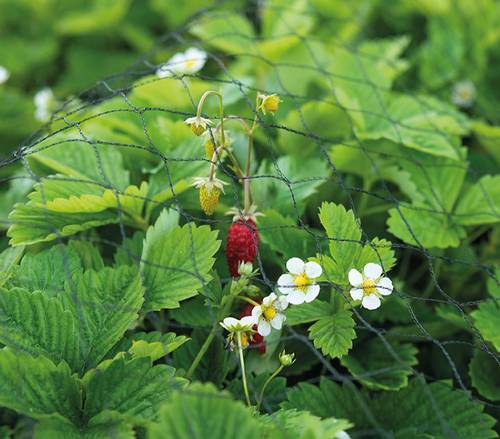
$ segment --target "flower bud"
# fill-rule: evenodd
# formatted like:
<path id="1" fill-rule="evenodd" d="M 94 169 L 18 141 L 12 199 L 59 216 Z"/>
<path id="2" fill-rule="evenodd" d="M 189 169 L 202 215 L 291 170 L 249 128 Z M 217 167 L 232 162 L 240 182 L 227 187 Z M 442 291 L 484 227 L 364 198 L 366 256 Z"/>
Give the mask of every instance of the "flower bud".
<path id="1" fill-rule="evenodd" d="M 252 275 L 253 273 L 253 266 L 251 262 L 240 262 L 240 263 L 238 267 L 238 274 L 241 276 L 248 277 Z"/>
<path id="2" fill-rule="evenodd" d="M 185 120 L 185 123 L 191 126 L 192 131 L 195 135 L 200 136 L 205 132 L 208 126 L 212 126 L 213 122 L 209 119 L 204 118 L 200 116 L 195 116 L 197 117 L 192 117 Z"/>
<path id="3" fill-rule="evenodd" d="M 294 353 L 288 354 L 285 353 L 285 350 L 284 350 L 280 353 L 279 358 L 279 360 L 282 366 L 286 367 L 292 365 L 295 361 L 295 355 Z"/>
<path id="4" fill-rule="evenodd" d="M 275 94 L 271 94 L 273 95 L 261 95 L 262 101 L 260 107 L 260 108 L 264 114 L 267 114 L 267 112 L 276 113 L 278 110 L 281 99 Z"/>

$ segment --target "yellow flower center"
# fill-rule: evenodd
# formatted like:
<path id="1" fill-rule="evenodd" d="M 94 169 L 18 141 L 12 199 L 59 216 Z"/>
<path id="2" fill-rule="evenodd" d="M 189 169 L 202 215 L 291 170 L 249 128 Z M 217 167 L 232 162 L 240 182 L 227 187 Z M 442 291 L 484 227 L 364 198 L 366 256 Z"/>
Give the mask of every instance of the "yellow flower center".
<path id="1" fill-rule="evenodd" d="M 248 346 L 249 342 L 249 338 L 246 332 L 242 332 L 240 335 L 242 348 L 246 348 Z"/>
<path id="2" fill-rule="evenodd" d="M 295 277 L 294 282 L 295 285 L 297 289 L 302 291 L 305 292 L 312 282 L 310 280 L 305 273 L 303 273 Z"/>
<path id="3" fill-rule="evenodd" d="M 263 312 L 264 318 L 268 321 L 272 320 L 276 315 L 277 313 L 276 309 L 272 306 L 268 306 L 270 307 L 263 307 Z"/>
<path id="4" fill-rule="evenodd" d="M 196 62 L 196 60 L 192 59 L 188 60 L 186 60 L 184 65 L 185 67 L 185 69 L 190 69 L 195 66 Z"/>
<path id="5" fill-rule="evenodd" d="M 362 286 L 364 294 L 367 295 L 373 294 L 376 293 L 376 283 L 371 279 L 365 279 L 363 282 Z"/>

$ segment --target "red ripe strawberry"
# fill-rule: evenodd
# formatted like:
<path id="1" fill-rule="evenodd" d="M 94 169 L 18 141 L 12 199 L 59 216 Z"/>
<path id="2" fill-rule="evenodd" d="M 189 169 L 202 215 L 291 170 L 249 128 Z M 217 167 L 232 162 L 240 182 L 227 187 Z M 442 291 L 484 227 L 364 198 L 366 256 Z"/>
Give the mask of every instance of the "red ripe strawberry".
<path id="1" fill-rule="evenodd" d="M 257 227 L 253 219 L 239 217 L 241 218 L 235 220 L 229 229 L 227 237 L 226 255 L 231 276 L 239 278 L 238 267 L 241 262 L 249 262 L 253 263 L 256 256 L 259 243 L 259 235 Z"/>
<path id="2" fill-rule="evenodd" d="M 256 346 L 261 354 L 265 354 L 266 350 L 266 345 L 264 339 L 264 337 L 257 332 L 253 334 L 252 340 L 250 341 L 250 345 Z M 240 318 L 251 315 L 252 310 L 254 306 L 251 304 L 247 303 L 243 309 L 240 314 Z M 257 330 L 257 325 L 254 325 L 253 329 L 256 331 Z M 256 301 L 260 303 L 260 299 Z"/>

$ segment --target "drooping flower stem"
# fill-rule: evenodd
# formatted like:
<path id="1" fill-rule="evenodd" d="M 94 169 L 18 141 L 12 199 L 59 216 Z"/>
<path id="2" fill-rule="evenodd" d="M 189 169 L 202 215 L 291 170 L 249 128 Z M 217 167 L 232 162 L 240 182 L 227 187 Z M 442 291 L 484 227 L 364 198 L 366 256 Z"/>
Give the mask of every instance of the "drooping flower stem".
<path id="1" fill-rule="evenodd" d="M 284 367 L 283 365 L 280 365 L 276 371 L 267 379 L 263 386 L 258 399 L 257 404 L 257 411 L 259 411 L 261 406 L 262 401 L 265 393 L 265 391 L 268 386 L 277 375 L 281 372 Z"/>
<path id="2" fill-rule="evenodd" d="M 245 364 L 244 360 L 242 344 L 241 338 L 241 334 L 239 331 L 237 334 L 238 350 L 241 368 L 243 387 L 246 400 L 248 406 L 251 407 L 251 403 L 249 395 L 246 377 Z"/>
<path id="3" fill-rule="evenodd" d="M 213 90 L 208 90 L 202 95 L 198 104 L 196 117 L 200 117 L 202 112 L 203 106 L 207 97 L 211 95 L 216 95 L 219 99 L 219 108 L 220 118 L 221 140 L 222 146 L 226 145 L 225 144 L 224 121 L 224 115 L 223 98 L 221 93 Z"/>

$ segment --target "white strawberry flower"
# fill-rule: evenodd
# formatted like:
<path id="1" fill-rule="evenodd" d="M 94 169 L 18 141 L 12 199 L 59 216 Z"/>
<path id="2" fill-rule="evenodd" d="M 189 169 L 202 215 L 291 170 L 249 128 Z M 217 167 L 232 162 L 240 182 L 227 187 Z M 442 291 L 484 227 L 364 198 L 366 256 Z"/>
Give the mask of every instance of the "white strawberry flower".
<path id="1" fill-rule="evenodd" d="M 9 78 L 10 76 L 10 72 L 5 67 L 0 65 L 0 84 L 2 84 L 6 82 Z"/>
<path id="2" fill-rule="evenodd" d="M 268 336 L 271 331 L 271 326 L 275 329 L 280 330 L 286 318 L 284 311 L 287 308 L 288 304 L 286 297 L 282 296 L 278 297 L 275 293 L 272 293 L 264 298 L 261 304 L 253 307 L 251 315 L 255 320 L 257 324 L 257 332 L 263 336 Z"/>
<path id="3" fill-rule="evenodd" d="M 223 320 L 220 325 L 229 332 L 227 339 L 228 344 L 232 351 L 238 345 L 238 338 L 240 339 L 242 348 L 246 348 L 251 340 L 253 339 L 253 327 L 256 323 L 255 317 L 250 316 L 246 316 L 239 319 L 239 320 L 233 317 L 228 317 Z"/>
<path id="4" fill-rule="evenodd" d="M 287 261 L 286 266 L 289 273 L 281 275 L 278 281 L 278 288 L 281 293 L 286 295 L 289 303 L 296 305 L 313 301 L 318 295 L 321 287 L 313 281 L 322 275 L 322 268 L 317 262 L 305 262 L 296 256 Z"/>
<path id="5" fill-rule="evenodd" d="M 41 122 L 47 122 L 50 118 L 51 113 L 56 103 L 54 95 L 50 88 L 47 87 L 40 90 L 34 95 L 35 113 L 35 118 Z"/>
<path id="6" fill-rule="evenodd" d="M 369 263 L 364 266 L 363 273 L 362 275 L 357 269 L 351 269 L 348 274 L 349 283 L 355 288 L 350 289 L 350 294 L 353 300 L 361 300 L 361 305 L 365 308 L 371 310 L 377 309 L 381 304 L 380 297 L 389 295 L 392 293 L 393 289 L 392 281 L 387 277 L 382 277 L 383 271 L 382 267 L 378 264 L 374 263 Z"/>
<path id="7" fill-rule="evenodd" d="M 208 126 L 213 126 L 213 122 L 210 119 L 204 118 L 200 116 L 194 116 L 196 117 L 192 117 L 185 119 L 185 123 L 190 126 L 194 134 L 198 136 L 202 135 L 206 130 Z"/>
<path id="8" fill-rule="evenodd" d="M 475 100 L 476 94 L 476 88 L 473 83 L 469 80 L 464 80 L 458 82 L 454 84 L 452 91 L 452 96 L 451 101 L 456 105 L 463 108 L 468 108 L 472 106 Z"/>
<path id="9" fill-rule="evenodd" d="M 189 48 L 184 52 L 175 54 L 172 58 L 157 69 L 156 74 L 158 78 L 164 78 L 172 76 L 174 74 L 192 74 L 196 73 L 202 69 L 206 62 L 207 56 L 206 52 L 196 48 Z"/>

